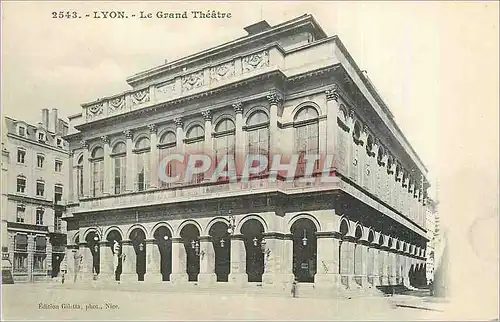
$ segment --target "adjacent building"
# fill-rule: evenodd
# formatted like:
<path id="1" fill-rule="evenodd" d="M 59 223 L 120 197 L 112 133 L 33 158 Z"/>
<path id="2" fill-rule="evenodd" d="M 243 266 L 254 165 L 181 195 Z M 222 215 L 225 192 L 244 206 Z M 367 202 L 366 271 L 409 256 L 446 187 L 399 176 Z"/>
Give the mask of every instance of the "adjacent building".
<path id="1" fill-rule="evenodd" d="M 439 243 L 440 239 L 439 218 L 437 210 L 437 202 L 429 198 L 428 198 L 426 210 L 426 221 L 427 235 L 428 241 L 427 246 L 426 275 L 426 279 L 428 284 L 432 281 L 434 281 L 435 264 L 437 244 Z"/>
<path id="2" fill-rule="evenodd" d="M 68 123 L 58 117 L 58 109 L 42 109 L 42 122 L 35 125 L 22 121 L 5 116 L 3 127 L 2 162 L 2 261 L 9 262 L 12 276 L 15 282 L 28 282 L 45 281 L 58 275 L 65 256 L 66 224 L 62 219 L 64 213 L 68 190 L 68 165 L 69 145 L 62 137 L 68 133 Z"/>
<path id="3" fill-rule="evenodd" d="M 330 287 L 338 289 L 368 288 L 383 285 L 425 285 L 426 246 L 428 241 L 424 203 L 428 186 L 427 170 L 398 127 L 390 111 L 366 75 L 362 72 L 337 36 L 327 36 L 310 14 L 273 26 L 263 20 L 245 28 L 247 35 L 216 47 L 143 71 L 128 78 L 129 90 L 83 104 L 79 113 L 70 117 L 70 132 L 66 137 L 70 148 L 69 207 L 65 218 L 68 230 L 67 253 L 69 274 L 77 279 L 102 281 L 186 283 L 195 282 L 199 284 L 226 283 L 238 286 L 261 284 L 265 287 L 285 287 L 295 279 L 300 283 L 314 283 L 315 287 Z M 159 179 L 157 168 L 165 157 L 175 154 L 188 155 L 201 152 L 212 156 L 216 163 L 222 155 L 242 156 L 256 152 L 267 157 L 320 154 L 334 157 L 333 162 L 324 167 L 313 165 L 315 180 L 303 183 L 300 170 L 291 181 L 266 169 L 252 180 L 208 180 L 202 173 L 191 177 L 187 182 L 166 183 Z M 319 179 L 325 174 L 330 176 L 328 183 Z M 167 166 L 166 172 L 175 172 L 177 168 Z"/>

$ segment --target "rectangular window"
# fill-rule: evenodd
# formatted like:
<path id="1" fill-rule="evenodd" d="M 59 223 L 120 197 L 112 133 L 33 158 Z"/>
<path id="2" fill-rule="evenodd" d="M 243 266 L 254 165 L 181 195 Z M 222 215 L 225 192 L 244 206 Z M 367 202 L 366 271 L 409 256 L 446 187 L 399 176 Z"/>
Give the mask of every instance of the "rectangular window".
<path id="1" fill-rule="evenodd" d="M 61 138 L 57 138 L 56 141 L 56 143 L 58 147 L 62 147 L 63 146 L 62 141 L 62 139 Z"/>
<path id="2" fill-rule="evenodd" d="M 93 161 L 92 164 L 92 171 L 93 175 L 92 179 L 92 190 L 93 194 L 91 194 L 95 197 L 101 196 L 104 190 L 104 177 L 103 179 L 104 173 L 103 168 L 104 164 L 102 160 L 98 161 Z"/>
<path id="3" fill-rule="evenodd" d="M 115 194 L 119 194 L 124 192 L 125 191 L 126 181 L 126 158 L 121 156 L 119 157 L 115 157 L 114 162 L 115 167 L 114 176 L 114 188 Z"/>
<path id="4" fill-rule="evenodd" d="M 140 153 L 136 155 L 137 165 L 137 169 L 136 186 L 138 191 L 142 191 L 146 190 L 149 186 L 150 172 L 150 152 L 143 152 L 145 153 Z"/>
<path id="5" fill-rule="evenodd" d="M 46 267 L 45 268 L 46 262 L 46 238 L 43 236 L 36 236 L 35 239 L 35 248 L 33 256 L 33 270 L 36 271 L 41 272 L 45 271 Z"/>
<path id="6" fill-rule="evenodd" d="M 44 196 L 44 182 L 40 181 L 37 181 L 36 186 L 36 195 L 39 196 Z"/>
<path id="7" fill-rule="evenodd" d="M 23 273 L 27 272 L 28 265 L 27 260 L 28 256 L 27 249 L 28 240 L 27 242 L 27 236 L 19 234 L 14 237 L 14 256 L 13 271 L 19 273 Z"/>
<path id="8" fill-rule="evenodd" d="M 62 228 L 62 212 L 60 211 L 55 211 L 54 220 L 54 231 L 57 232 L 61 232 Z"/>
<path id="9" fill-rule="evenodd" d="M 26 133 L 26 131 L 25 127 L 20 126 L 18 132 L 19 136 L 20 136 L 24 137 Z"/>
<path id="10" fill-rule="evenodd" d="M 43 225 L 44 208 L 37 208 L 36 213 L 36 225 Z"/>
<path id="11" fill-rule="evenodd" d="M 26 183 L 26 179 L 23 177 L 18 177 L 17 180 L 17 192 L 20 193 L 25 193 Z"/>
<path id="12" fill-rule="evenodd" d="M 78 166 L 77 169 L 77 190 L 78 196 L 83 196 L 83 166 Z"/>
<path id="13" fill-rule="evenodd" d="M 24 223 L 25 221 L 25 206 L 23 205 L 17 205 L 16 218 L 16 222 L 20 223 Z"/>
<path id="14" fill-rule="evenodd" d="M 57 172 L 61 172 L 62 170 L 62 161 L 58 160 L 56 160 L 55 163 L 55 169 L 53 169 Z"/>
<path id="15" fill-rule="evenodd" d="M 26 151 L 21 149 L 18 149 L 17 152 L 17 162 L 20 163 L 25 163 L 25 161 Z"/>
<path id="16" fill-rule="evenodd" d="M 43 168 L 44 162 L 44 156 L 42 155 L 37 155 L 37 167 L 39 168 Z"/>
<path id="17" fill-rule="evenodd" d="M 42 142 L 45 142 L 45 133 L 41 132 L 39 133 L 38 134 L 38 140 Z"/>
<path id="18" fill-rule="evenodd" d="M 62 199 L 63 189 L 62 185 L 55 185 L 54 190 L 54 202 L 57 203 L 61 201 Z"/>

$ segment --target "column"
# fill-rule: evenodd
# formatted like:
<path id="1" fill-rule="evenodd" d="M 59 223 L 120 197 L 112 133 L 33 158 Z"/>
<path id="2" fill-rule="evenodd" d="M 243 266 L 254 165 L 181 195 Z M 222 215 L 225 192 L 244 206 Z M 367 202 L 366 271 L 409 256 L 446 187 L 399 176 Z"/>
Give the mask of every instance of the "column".
<path id="1" fill-rule="evenodd" d="M 92 281 L 93 277 L 93 257 L 90 249 L 88 246 L 87 242 L 80 242 L 79 250 L 81 257 L 81 262 L 76 264 L 79 265 L 79 269 L 78 278 L 80 282 L 88 282 Z"/>
<path id="2" fill-rule="evenodd" d="M 184 139 L 183 120 L 180 118 L 175 118 L 174 120 L 176 127 L 176 153 L 183 155 L 184 155 Z M 184 181 L 184 172 L 185 172 L 182 166 L 178 162 L 174 162 L 176 168 L 175 170 L 177 174 L 180 174 L 180 179 L 178 182 L 178 184 L 182 185 Z"/>
<path id="3" fill-rule="evenodd" d="M 158 174 L 157 170 L 158 166 L 158 146 L 157 148 L 158 141 L 157 132 L 157 128 L 156 124 L 149 124 L 148 127 L 150 134 L 150 184 L 149 188 L 154 189 L 158 187 Z"/>
<path id="4" fill-rule="evenodd" d="M 27 271 L 28 277 L 28 281 L 32 281 L 34 277 L 33 275 L 34 267 L 34 252 L 35 248 L 34 241 L 35 243 L 35 238 L 32 234 L 27 236 L 28 240 L 27 250 L 28 254 L 27 263 L 28 273 Z"/>
<path id="5" fill-rule="evenodd" d="M 236 120 L 235 127 L 236 127 L 235 132 L 235 148 L 236 160 L 235 160 L 237 172 L 237 176 L 239 177 L 243 168 L 245 159 L 244 154 L 245 156 L 245 139 L 243 129 L 243 118 L 242 114 L 243 110 L 243 106 L 241 102 L 237 102 L 239 103 L 233 104 L 233 108 L 235 113 L 235 122 Z"/>
<path id="6" fill-rule="evenodd" d="M 273 92 L 267 96 L 269 104 L 269 117 L 270 125 L 269 123 L 270 139 L 270 153 L 271 157 L 276 154 L 280 154 L 279 143 L 279 135 L 278 122 L 277 124 L 278 118 L 278 108 L 279 104 L 283 101 L 283 97 L 278 93 Z"/>
<path id="7" fill-rule="evenodd" d="M 73 283 L 74 281 L 75 270 L 74 259 L 74 254 L 75 256 L 77 250 L 77 246 L 75 245 L 67 245 L 65 249 L 65 256 L 64 260 L 66 263 L 65 267 L 61 267 L 61 272 L 64 268 L 66 269 L 65 276 L 65 283 Z"/>
<path id="8" fill-rule="evenodd" d="M 346 243 L 347 261 L 347 284 L 347 288 L 355 288 L 357 284 L 355 280 L 355 249 L 356 245 L 355 241 L 349 240 L 345 240 L 342 242 Z"/>
<path id="9" fill-rule="evenodd" d="M 361 286 L 364 287 L 368 287 L 368 274 L 367 270 L 368 266 L 367 264 L 368 258 L 368 248 L 366 244 L 364 243 L 368 242 L 363 240 L 363 241 L 356 246 L 360 248 L 361 260 Z"/>
<path id="10" fill-rule="evenodd" d="M 135 189 L 134 185 L 135 175 L 135 165 L 133 151 L 133 143 L 132 139 L 133 137 L 133 133 L 130 129 L 123 132 L 126 138 L 126 164 L 127 168 L 126 173 L 126 192 L 133 192 Z"/>
<path id="11" fill-rule="evenodd" d="M 215 251 L 210 236 L 200 236 L 200 272 L 198 278 L 199 284 L 209 285 L 217 282 L 217 278 L 215 272 Z"/>
<path id="12" fill-rule="evenodd" d="M 235 285 L 241 286 L 245 285 L 248 281 L 248 277 L 246 273 L 246 252 L 244 242 L 243 235 L 231 235 L 231 254 L 230 258 L 231 264 L 229 278 L 229 282 Z"/>
<path id="13" fill-rule="evenodd" d="M 144 278 L 145 282 L 149 282 L 158 283 L 162 282 L 162 276 L 160 268 L 160 255 L 158 245 L 156 244 L 156 240 L 152 239 L 145 239 L 146 263 L 146 273 Z"/>
<path id="14" fill-rule="evenodd" d="M 109 247 L 108 242 L 104 240 L 103 242 L 102 239 L 99 243 L 100 269 L 99 280 L 103 282 L 113 282 L 115 279 L 114 269 L 113 262 L 113 255 L 111 247 Z"/>
<path id="15" fill-rule="evenodd" d="M 352 133 L 354 129 L 354 110 L 351 108 L 349 111 L 349 116 L 347 121 L 349 129 L 349 131 L 347 137 L 348 157 L 347 164 L 348 176 L 352 179 L 356 178 L 353 172 L 357 170 L 357 166 L 359 166 L 359 161 L 356 167 L 353 163 L 354 161 L 354 144 L 352 137 Z"/>
<path id="16" fill-rule="evenodd" d="M 286 289 L 290 289 L 295 277 L 293 273 L 293 242 L 291 234 L 287 234 L 283 236 L 282 245 L 282 269 L 284 281 L 283 282 L 283 287 Z"/>
<path id="17" fill-rule="evenodd" d="M 381 285 L 389 285 L 389 260 L 387 248 L 383 246 L 380 251 L 381 255 L 382 268 Z"/>
<path id="18" fill-rule="evenodd" d="M 188 275 L 186 270 L 187 260 L 186 252 L 183 244 L 181 238 L 172 238 L 172 272 L 170 278 L 171 282 L 174 284 L 186 283 L 188 280 Z"/>
<path id="19" fill-rule="evenodd" d="M 339 89 L 337 83 L 331 88 L 326 90 L 325 92 L 327 104 L 327 113 L 326 128 L 327 135 L 326 150 L 326 154 L 330 156 L 334 156 L 336 155 L 335 151 L 336 147 L 338 131 L 337 120 L 339 106 L 338 105 L 339 93 Z M 337 162 L 334 162 L 334 167 Z"/>
<path id="20" fill-rule="evenodd" d="M 122 273 L 119 279 L 125 283 L 137 282 L 138 278 L 136 270 L 136 254 L 133 246 L 131 240 L 122 240 L 122 254 L 124 255 L 124 259 L 122 256 Z"/>
<path id="21" fill-rule="evenodd" d="M 262 279 L 263 285 L 271 286 L 279 288 L 283 288 L 290 283 L 293 282 L 293 275 L 285 274 L 282 269 L 283 261 L 283 253 L 284 253 L 282 240 L 278 239 L 274 232 L 266 236 L 266 234 L 264 235 L 266 242 L 266 249 L 264 255 L 264 260 L 265 270 Z"/>
<path id="22" fill-rule="evenodd" d="M 379 249 L 375 247 L 377 245 L 373 244 L 372 243 L 371 253 L 372 251 L 373 269 L 371 273 L 371 274 L 373 278 L 373 286 L 379 286 L 380 284 L 380 279 L 379 272 L 380 272 L 379 268 L 380 262 L 379 253 Z"/>
<path id="23" fill-rule="evenodd" d="M 81 143 L 83 154 L 82 158 L 83 160 L 83 194 L 85 197 L 89 197 L 91 195 L 90 188 L 92 176 L 91 171 L 89 156 L 88 146 L 88 142 L 82 139 Z"/>
<path id="24" fill-rule="evenodd" d="M 112 189 L 113 176 L 111 164 L 111 152 L 109 143 L 110 143 L 109 137 L 105 135 L 106 136 L 101 136 L 101 139 L 103 143 L 104 156 L 103 160 L 104 172 L 103 181 L 104 179 L 104 189 L 103 193 L 104 195 L 108 195 L 111 193 Z"/>
<path id="25" fill-rule="evenodd" d="M 325 232 L 317 232 L 317 272 L 314 279 L 314 283 L 315 287 L 326 288 L 332 288 L 330 287 L 339 288 L 340 286 L 340 275 L 338 270 L 339 264 L 339 239 L 334 238 L 333 234 Z"/>
<path id="26" fill-rule="evenodd" d="M 213 131 L 212 126 L 212 115 L 210 111 L 204 111 L 201 113 L 205 123 L 204 124 L 205 135 L 204 138 L 204 154 L 210 157 L 211 161 L 210 168 L 208 172 L 211 176 L 205 176 L 204 181 L 209 183 L 216 167 L 214 151 L 215 151 L 214 145 L 214 141 L 212 135 Z"/>
<path id="27" fill-rule="evenodd" d="M 370 171 L 371 169 L 370 178 L 370 192 L 372 193 L 379 198 L 381 198 L 379 191 L 380 179 L 380 167 L 378 164 L 378 153 L 379 143 L 378 139 L 374 138 L 374 140 L 372 154 L 369 158 L 370 160 Z"/>

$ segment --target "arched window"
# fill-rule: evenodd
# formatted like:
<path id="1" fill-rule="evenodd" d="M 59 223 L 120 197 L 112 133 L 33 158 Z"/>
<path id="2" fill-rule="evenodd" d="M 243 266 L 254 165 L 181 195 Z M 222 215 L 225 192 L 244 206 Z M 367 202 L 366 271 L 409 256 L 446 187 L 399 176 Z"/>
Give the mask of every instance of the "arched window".
<path id="1" fill-rule="evenodd" d="M 91 190 L 92 196 L 97 197 L 102 195 L 104 191 L 104 150 L 100 147 L 96 147 L 91 154 L 92 176 L 92 183 Z"/>
<path id="2" fill-rule="evenodd" d="M 159 163 L 169 155 L 175 153 L 176 147 L 176 135 L 173 131 L 168 131 L 161 136 L 158 147 L 159 147 Z M 176 177 L 175 170 L 175 165 L 170 161 L 167 165 L 166 172 L 168 177 Z M 167 187 L 169 184 L 160 180 L 160 187 Z"/>
<path id="3" fill-rule="evenodd" d="M 217 166 L 224 156 L 228 157 L 231 155 L 234 160 L 235 152 L 235 125 L 233 121 L 229 119 L 224 119 L 217 123 L 215 130 L 214 136 L 215 142 L 215 153 L 216 151 L 215 159 L 216 164 Z"/>
<path id="4" fill-rule="evenodd" d="M 195 125 L 187 131 L 186 140 L 185 140 L 187 152 L 191 154 L 202 154 L 204 151 L 204 134 L 205 136 L 204 129 L 199 125 Z M 191 183 L 201 183 L 204 179 L 204 173 L 199 174 L 195 175 L 191 178 Z"/>
<path id="5" fill-rule="evenodd" d="M 84 187 L 84 181 L 83 162 L 83 156 L 80 156 L 77 162 L 77 170 L 76 168 L 77 174 L 76 172 L 77 180 L 77 195 L 78 197 L 83 196 L 84 192 L 83 185 Z"/>
<path id="6" fill-rule="evenodd" d="M 306 155 L 317 155 L 319 152 L 319 115 L 315 108 L 307 106 L 299 110 L 295 116 L 294 121 L 295 135 L 295 151 L 299 156 L 296 176 L 303 176 L 306 168 Z M 314 166 L 314 170 L 317 170 L 319 164 L 317 159 Z"/>
<path id="7" fill-rule="evenodd" d="M 114 193 L 119 194 L 124 192 L 126 187 L 126 146 L 123 142 L 119 142 L 114 145 L 112 150 L 112 154 L 111 156 L 113 160 L 114 172 L 113 170 L 114 176 Z"/>
<path id="8" fill-rule="evenodd" d="M 269 155 L 269 120 L 268 116 L 265 112 L 261 111 L 256 111 L 248 117 L 247 121 L 248 143 L 248 154 L 254 154 L 264 156 L 268 159 L 268 169 L 270 164 Z"/>
<path id="9" fill-rule="evenodd" d="M 136 183 L 135 183 L 137 191 L 143 191 L 149 187 L 150 171 L 150 163 L 151 165 L 150 156 L 150 140 L 145 137 L 139 139 L 136 143 L 135 148 L 136 164 L 137 168 Z"/>

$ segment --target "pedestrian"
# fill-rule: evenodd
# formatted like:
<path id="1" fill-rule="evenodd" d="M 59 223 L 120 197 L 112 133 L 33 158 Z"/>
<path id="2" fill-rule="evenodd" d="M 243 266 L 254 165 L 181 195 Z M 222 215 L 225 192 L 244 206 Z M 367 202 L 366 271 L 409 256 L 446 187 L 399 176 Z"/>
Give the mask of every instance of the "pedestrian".
<path id="1" fill-rule="evenodd" d="M 430 296 L 434 296 L 434 284 L 432 278 L 429 283 L 429 286 Z"/>
<path id="2" fill-rule="evenodd" d="M 292 284 L 291 293 L 293 297 L 293 298 L 297 297 L 297 280 L 294 280 Z"/>

